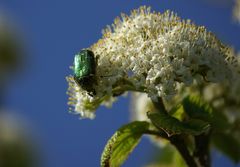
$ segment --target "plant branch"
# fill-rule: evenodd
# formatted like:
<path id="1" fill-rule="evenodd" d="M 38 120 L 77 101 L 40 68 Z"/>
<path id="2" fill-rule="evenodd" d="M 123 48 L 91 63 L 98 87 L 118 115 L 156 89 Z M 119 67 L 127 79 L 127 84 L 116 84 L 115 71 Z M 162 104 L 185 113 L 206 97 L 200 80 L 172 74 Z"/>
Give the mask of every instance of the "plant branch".
<path id="1" fill-rule="evenodd" d="M 176 148 L 182 156 L 186 163 L 189 167 L 198 167 L 197 163 L 194 161 L 194 157 L 190 155 L 190 153 L 185 144 L 184 145 L 184 140 L 182 139 L 180 135 L 176 135 L 169 137 L 164 131 L 160 131 L 160 132 L 148 130 L 148 131 L 145 132 L 145 134 L 154 135 L 156 135 L 162 138 L 169 140 Z"/>
<path id="2" fill-rule="evenodd" d="M 195 146 L 196 148 L 193 154 L 194 157 L 198 158 L 201 165 L 201 166 L 205 167 L 209 167 L 211 166 L 210 153 L 209 149 L 210 141 L 210 133 L 205 133 L 198 136 L 195 136 Z"/>
<path id="3" fill-rule="evenodd" d="M 148 130 L 143 133 L 145 134 L 158 136 L 165 139 L 169 140 L 169 138 L 167 134 L 162 130 L 163 131 L 160 130 L 156 131 L 152 130 Z"/>
<path id="4" fill-rule="evenodd" d="M 152 100 L 153 103 L 156 109 L 158 109 L 159 112 L 166 114 L 168 114 L 164 105 L 163 102 L 162 98 L 158 97 L 157 100 L 157 101 Z"/>
<path id="5" fill-rule="evenodd" d="M 191 156 L 189 151 L 184 143 L 184 142 L 181 137 L 182 136 L 176 135 L 175 136 L 169 137 L 170 142 L 173 144 L 180 153 L 188 166 L 191 167 L 198 167 L 197 163 L 194 160 L 193 156 Z"/>
<path id="6" fill-rule="evenodd" d="M 177 135 L 169 136 L 164 130 L 160 133 L 164 133 L 164 135 L 162 134 L 158 136 L 162 137 L 162 136 L 170 141 L 176 148 L 180 153 L 188 166 L 191 167 L 198 167 L 197 161 L 196 163 L 194 159 L 194 158 L 190 153 L 184 141 L 180 135 Z M 168 113 L 163 103 L 162 97 L 161 99 L 160 96 L 157 100 L 157 101 L 152 100 L 153 103 L 156 108 L 160 113 L 169 115 L 171 117 Z"/>

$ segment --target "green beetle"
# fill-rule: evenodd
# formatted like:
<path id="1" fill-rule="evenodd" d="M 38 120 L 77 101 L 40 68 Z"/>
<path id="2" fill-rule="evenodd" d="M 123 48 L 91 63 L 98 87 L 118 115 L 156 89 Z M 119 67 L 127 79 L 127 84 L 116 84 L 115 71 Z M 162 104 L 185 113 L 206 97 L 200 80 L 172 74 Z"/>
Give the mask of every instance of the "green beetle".
<path id="1" fill-rule="evenodd" d="M 94 88 L 94 84 L 96 83 L 96 68 L 97 64 L 96 59 L 93 52 L 87 49 L 84 49 L 79 52 L 79 53 L 75 55 L 74 60 L 74 69 L 73 67 L 74 75 L 74 79 L 75 81 L 80 87 L 88 92 L 90 96 L 96 95 L 96 92 Z"/>
<path id="2" fill-rule="evenodd" d="M 96 95 L 96 92 L 93 86 L 97 84 L 96 76 L 96 72 L 97 62 L 98 57 L 95 57 L 94 53 L 90 50 L 86 49 L 84 49 L 79 52 L 79 53 L 75 55 L 74 60 L 74 68 L 73 66 L 74 78 L 75 82 L 83 89 L 87 91 L 90 96 L 92 96 Z M 114 91 L 113 96 L 118 96 L 125 92 L 123 91 L 119 91 L 121 92 L 115 92 Z M 110 75 L 108 76 L 100 76 L 101 78 L 104 77 L 111 77 L 115 75 Z"/>

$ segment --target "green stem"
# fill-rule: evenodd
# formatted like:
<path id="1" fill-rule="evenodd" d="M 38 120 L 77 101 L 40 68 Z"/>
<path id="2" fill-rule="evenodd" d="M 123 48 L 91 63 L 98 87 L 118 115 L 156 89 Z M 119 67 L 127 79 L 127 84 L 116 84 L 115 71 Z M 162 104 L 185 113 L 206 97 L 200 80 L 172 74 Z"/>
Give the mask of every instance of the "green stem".
<path id="1" fill-rule="evenodd" d="M 189 151 L 184 143 L 184 140 L 180 137 L 182 136 L 176 135 L 174 136 L 173 136 L 169 138 L 170 142 L 174 145 L 181 155 L 185 161 L 188 166 L 191 167 L 198 167 L 198 165 L 194 160 L 193 155 L 192 157 Z"/>
<path id="2" fill-rule="evenodd" d="M 176 148 L 182 156 L 186 163 L 189 167 L 198 167 L 198 165 L 195 161 L 193 156 L 190 153 L 184 141 L 181 136 L 182 135 L 176 135 L 170 136 L 169 137 L 167 133 L 163 131 L 162 133 L 165 133 L 165 135 L 159 135 L 160 137 L 163 136 L 169 140 Z M 152 100 L 153 103 L 156 108 L 157 110 L 158 108 L 159 113 L 166 115 L 169 115 L 167 116 L 171 117 L 168 113 L 163 103 L 162 97 L 161 99 L 160 96 L 157 100 L 157 101 Z"/>
<path id="3" fill-rule="evenodd" d="M 197 158 L 198 158 L 199 162 L 201 165 L 201 166 L 205 167 L 209 167 L 211 166 L 210 153 L 209 149 L 210 145 L 210 133 L 204 133 L 206 134 L 202 134 L 198 136 L 195 136 L 195 145 L 196 149 L 194 151 L 193 156 Z"/>
<path id="4" fill-rule="evenodd" d="M 143 133 L 145 134 L 158 136 L 165 139 L 169 139 L 168 135 L 162 130 L 163 131 L 160 130 L 156 131 L 152 130 L 148 130 Z"/>
<path id="5" fill-rule="evenodd" d="M 198 167 L 197 163 L 195 162 L 193 157 L 191 155 L 189 151 L 184 143 L 184 140 L 180 137 L 182 136 L 176 135 L 170 137 L 163 131 L 153 131 L 149 130 L 145 132 L 145 134 L 154 135 L 158 136 L 162 138 L 164 138 L 170 141 L 176 148 L 182 156 L 186 163 L 189 167 Z"/>
<path id="6" fill-rule="evenodd" d="M 162 98 L 158 97 L 157 100 L 157 101 L 152 100 L 153 103 L 156 109 L 158 109 L 159 112 L 163 114 L 167 114 L 168 116 L 168 113 L 164 105 Z"/>

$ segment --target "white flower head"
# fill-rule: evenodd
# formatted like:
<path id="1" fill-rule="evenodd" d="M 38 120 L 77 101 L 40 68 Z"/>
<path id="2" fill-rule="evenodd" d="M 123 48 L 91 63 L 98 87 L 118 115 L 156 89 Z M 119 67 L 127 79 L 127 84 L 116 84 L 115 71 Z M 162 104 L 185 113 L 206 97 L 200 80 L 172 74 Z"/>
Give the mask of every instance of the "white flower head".
<path id="1" fill-rule="evenodd" d="M 117 96 L 126 91 L 133 91 L 144 92 L 153 100 L 158 97 L 169 98 L 173 97 L 178 91 L 177 84 L 190 85 L 195 81 L 219 82 L 231 78 L 231 69 L 227 59 L 227 54 L 228 48 L 223 45 L 213 34 L 209 32 L 202 26 L 196 26 L 188 20 L 183 20 L 172 12 L 168 11 L 163 13 L 151 12 L 150 8 L 144 6 L 132 11 L 130 16 L 123 14 L 121 18 L 116 18 L 112 27 L 108 26 L 103 32 L 103 37 L 89 48 L 97 58 L 96 75 L 96 83 L 94 87 L 96 94 L 92 97 L 85 91 L 75 83 L 72 76 L 68 77 L 69 85 L 70 104 L 74 107 L 74 111 L 81 114 L 82 117 L 88 117 L 92 118 L 97 107 L 104 102 L 109 101 L 114 101 L 113 96 Z"/>

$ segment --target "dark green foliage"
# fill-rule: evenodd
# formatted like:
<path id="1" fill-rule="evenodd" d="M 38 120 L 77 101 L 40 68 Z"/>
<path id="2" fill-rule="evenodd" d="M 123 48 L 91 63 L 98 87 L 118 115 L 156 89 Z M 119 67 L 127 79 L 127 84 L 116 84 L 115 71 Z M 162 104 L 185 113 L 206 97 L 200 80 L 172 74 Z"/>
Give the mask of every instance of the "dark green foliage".
<path id="1" fill-rule="evenodd" d="M 227 119 L 225 115 L 223 115 L 223 113 L 215 111 L 206 103 L 199 97 L 197 96 L 189 96 L 184 99 L 182 104 L 183 104 L 184 111 L 186 112 L 186 113 L 190 118 L 199 119 L 203 120 L 210 123 L 214 131 L 215 130 L 222 131 L 228 129 L 230 126 L 230 124 Z"/>
<path id="2" fill-rule="evenodd" d="M 159 112 L 148 112 L 148 116 L 149 118 L 156 127 L 163 130 L 170 136 L 183 133 L 187 134 L 198 135 L 208 130 L 209 128 L 209 124 L 201 120 L 195 119 L 191 119 L 185 122 L 182 122 L 175 118 L 167 114 Z"/>

